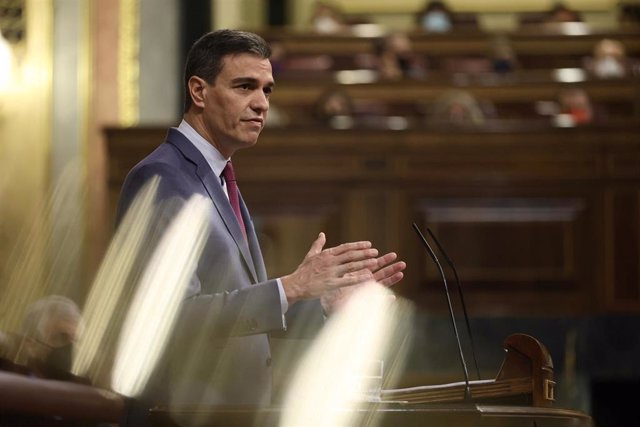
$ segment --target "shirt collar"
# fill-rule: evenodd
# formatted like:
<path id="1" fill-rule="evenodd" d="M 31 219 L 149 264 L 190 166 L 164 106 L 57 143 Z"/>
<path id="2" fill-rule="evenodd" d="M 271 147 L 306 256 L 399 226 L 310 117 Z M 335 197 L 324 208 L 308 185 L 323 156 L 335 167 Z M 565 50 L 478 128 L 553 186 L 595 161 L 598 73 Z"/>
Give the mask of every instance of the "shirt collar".
<path id="1" fill-rule="evenodd" d="M 230 159 L 225 158 L 216 148 L 203 137 L 188 123 L 183 119 L 177 129 L 200 151 L 216 176 L 221 176 L 223 170 Z"/>

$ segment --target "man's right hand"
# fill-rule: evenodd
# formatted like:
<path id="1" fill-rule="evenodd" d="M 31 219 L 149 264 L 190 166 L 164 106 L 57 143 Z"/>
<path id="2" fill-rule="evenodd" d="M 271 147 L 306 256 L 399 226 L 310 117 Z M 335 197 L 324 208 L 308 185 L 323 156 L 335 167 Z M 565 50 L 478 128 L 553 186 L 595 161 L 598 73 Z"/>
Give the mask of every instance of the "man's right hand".
<path id="1" fill-rule="evenodd" d="M 375 270 L 378 264 L 377 258 L 378 250 L 371 247 L 371 242 L 365 241 L 347 243 L 323 250 L 326 240 L 325 233 L 320 233 L 302 262 L 294 272 L 281 278 L 282 285 L 289 304 L 302 300 L 318 298 L 330 292 L 343 287 L 356 285 L 374 279 L 371 270 Z"/>

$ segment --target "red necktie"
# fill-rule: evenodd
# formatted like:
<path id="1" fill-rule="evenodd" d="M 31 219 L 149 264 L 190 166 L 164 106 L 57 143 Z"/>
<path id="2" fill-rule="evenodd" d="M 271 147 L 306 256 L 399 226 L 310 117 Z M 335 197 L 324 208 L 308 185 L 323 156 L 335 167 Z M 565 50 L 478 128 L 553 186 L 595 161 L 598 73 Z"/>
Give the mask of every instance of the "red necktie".
<path id="1" fill-rule="evenodd" d="M 227 186 L 227 190 L 229 201 L 246 241 L 247 239 L 246 230 L 244 224 L 240 208 L 238 188 L 237 185 L 235 175 L 231 161 L 228 161 L 224 169 L 222 174 L 224 178 L 225 182 Z"/>

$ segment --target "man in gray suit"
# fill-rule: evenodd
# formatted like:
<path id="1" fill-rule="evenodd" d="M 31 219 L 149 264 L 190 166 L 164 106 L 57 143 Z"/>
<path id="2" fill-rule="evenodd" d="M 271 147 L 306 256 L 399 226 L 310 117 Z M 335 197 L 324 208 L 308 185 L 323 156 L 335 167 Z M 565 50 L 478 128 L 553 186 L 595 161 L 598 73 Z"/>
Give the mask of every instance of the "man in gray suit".
<path id="1" fill-rule="evenodd" d="M 321 232 L 298 268 L 290 274 L 277 279 L 268 280 L 251 217 L 237 189 L 230 160 L 235 151 L 254 146 L 265 123 L 274 82 L 269 58 L 271 49 L 259 36 L 241 31 L 219 30 L 205 35 L 195 43 L 188 54 L 185 70 L 185 104 L 183 120 L 178 127 L 169 129 L 165 142 L 130 171 L 122 189 L 118 217 L 122 216 L 141 187 L 154 176 L 161 176 L 157 198 L 158 203 L 176 199 L 186 200 L 196 193 L 210 199 L 213 207 L 209 225 L 209 235 L 182 308 L 182 315 L 169 346 L 180 351 L 178 356 L 169 356 L 170 375 L 162 379 L 165 396 L 158 399 L 177 404 L 269 404 L 271 390 L 271 360 L 268 333 L 286 329 L 289 315 L 310 301 L 303 311 L 305 321 L 318 321 L 344 299 L 356 285 L 374 279 L 389 286 L 401 279 L 405 265 L 392 253 L 381 256 L 367 241 L 348 243 L 324 250 L 325 236 Z"/>

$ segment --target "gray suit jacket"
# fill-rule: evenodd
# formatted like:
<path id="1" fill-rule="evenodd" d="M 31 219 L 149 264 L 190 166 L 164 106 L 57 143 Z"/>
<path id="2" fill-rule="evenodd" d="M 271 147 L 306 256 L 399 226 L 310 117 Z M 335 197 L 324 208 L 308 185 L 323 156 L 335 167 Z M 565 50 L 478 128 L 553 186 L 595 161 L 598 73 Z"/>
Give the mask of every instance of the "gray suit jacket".
<path id="1" fill-rule="evenodd" d="M 157 175 L 161 177 L 157 198 L 159 204 L 175 200 L 187 200 L 196 193 L 211 199 L 213 207 L 209 223 L 210 233 L 197 268 L 197 272 L 189 286 L 178 321 L 169 344 L 169 350 L 148 386 L 147 398 L 157 403 L 190 404 L 241 404 L 260 405 L 269 403 L 271 390 L 271 359 L 268 332 L 285 330 L 281 310 L 280 299 L 276 280 L 267 280 L 264 263 L 251 218 L 243 201 L 241 207 L 248 238 L 246 242 L 218 178 L 212 171 L 202 155 L 177 129 L 172 128 L 168 132 L 165 142 L 130 171 L 122 188 L 117 217 L 119 221 L 139 190 L 148 180 Z M 319 309 L 315 309 L 317 313 L 311 316 L 314 323 L 321 317 Z"/>

